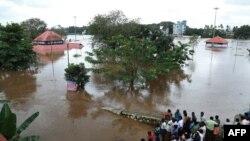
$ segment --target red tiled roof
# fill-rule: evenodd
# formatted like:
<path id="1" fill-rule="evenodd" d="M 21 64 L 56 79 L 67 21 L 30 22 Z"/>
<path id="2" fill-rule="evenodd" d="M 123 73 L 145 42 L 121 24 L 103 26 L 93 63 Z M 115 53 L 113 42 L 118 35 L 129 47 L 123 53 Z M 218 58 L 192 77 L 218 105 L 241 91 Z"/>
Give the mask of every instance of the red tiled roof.
<path id="1" fill-rule="evenodd" d="M 210 39 L 206 41 L 206 43 L 210 43 L 223 44 L 228 44 L 228 41 L 218 36 L 215 37 Z"/>
<path id="2" fill-rule="evenodd" d="M 40 35 L 33 40 L 34 41 L 48 41 L 59 40 L 63 40 L 61 36 L 58 34 L 52 31 L 46 31 Z"/>

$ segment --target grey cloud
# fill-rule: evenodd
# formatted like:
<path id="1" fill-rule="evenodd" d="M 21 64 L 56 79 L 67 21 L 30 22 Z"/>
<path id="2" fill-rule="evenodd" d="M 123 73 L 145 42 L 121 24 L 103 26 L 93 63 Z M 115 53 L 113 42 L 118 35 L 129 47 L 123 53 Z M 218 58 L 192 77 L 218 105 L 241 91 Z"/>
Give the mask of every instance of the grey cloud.
<path id="1" fill-rule="evenodd" d="M 50 2 L 51 1 L 43 0 L 9 0 L 12 2 L 16 4 L 17 5 L 21 6 L 25 6 L 37 8 L 42 8 L 49 7 L 50 5 L 49 1 Z"/>
<path id="2" fill-rule="evenodd" d="M 0 5 L 0 23 L 4 24 L 14 22 L 20 22 L 20 17 L 24 18 L 23 17 L 25 16 L 20 13 L 16 12 L 14 8 L 8 5 Z"/>
<path id="3" fill-rule="evenodd" d="M 224 0 L 226 4 L 237 5 L 245 6 L 249 6 L 250 4 L 250 0 Z"/>
<path id="4" fill-rule="evenodd" d="M 15 15 L 14 11 L 10 10 L 10 7 L 2 5 L 0 5 L 0 12 L 1 10 L 0 15 L 0 21 L 4 21 L 4 19 L 10 19 L 14 17 L 15 17 L 16 13 Z"/>

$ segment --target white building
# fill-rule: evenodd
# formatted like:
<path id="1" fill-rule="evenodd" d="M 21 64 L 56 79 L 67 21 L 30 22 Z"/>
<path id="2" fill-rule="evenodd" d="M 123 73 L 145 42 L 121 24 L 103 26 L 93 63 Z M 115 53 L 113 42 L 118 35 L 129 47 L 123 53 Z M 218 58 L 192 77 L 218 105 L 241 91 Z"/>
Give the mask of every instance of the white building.
<path id="1" fill-rule="evenodd" d="M 186 25 L 187 21 L 185 20 L 181 21 L 177 21 L 177 24 L 173 24 L 173 34 L 176 35 L 183 35 L 186 30 Z"/>

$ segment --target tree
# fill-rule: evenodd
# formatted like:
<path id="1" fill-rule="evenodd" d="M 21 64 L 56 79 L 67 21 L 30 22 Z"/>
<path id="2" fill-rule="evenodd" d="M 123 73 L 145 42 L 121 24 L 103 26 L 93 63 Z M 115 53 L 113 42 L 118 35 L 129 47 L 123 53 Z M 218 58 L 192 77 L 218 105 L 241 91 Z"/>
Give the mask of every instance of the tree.
<path id="1" fill-rule="evenodd" d="M 231 32 L 231 29 L 229 25 L 227 25 L 226 28 L 226 32 Z"/>
<path id="2" fill-rule="evenodd" d="M 112 42 L 117 44 L 115 48 L 102 48 L 94 49 L 94 54 L 89 53 L 90 56 L 85 59 L 94 64 L 103 64 L 99 68 L 95 68 L 93 72 L 98 72 L 102 71 L 105 75 L 123 81 L 126 85 L 128 82 L 130 90 L 134 90 L 134 84 L 137 82 L 145 82 L 145 78 L 156 78 L 156 70 L 152 67 L 153 59 L 153 53 L 157 50 L 149 39 L 140 39 L 133 36 L 127 38 L 121 35 L 113 36 Z M 95 53 L 97 57 L 96 61 L 93 57 Z"/>
<path id="3" fill-rule="evenodd" d="M 244 25 L 239 28 L 235 30 L 234 38 L 241 39 L 250 39 L 250 26 L 248 25 Z"/>
<path id="4" fill-rule="evenodd" d="M 236 31 L 239 27 L 238 26 L 234 26 L 233 28 L 233 32 L 237 32 Z"/>
<path id="5" fill-rule="evenodd" d="M 188 54 L 190 53 L 186 45 L 180 43 L 178 47 L 173 44 L 173 38 L 164 34 L 157 26 L 149 25 L 141 25 L 135 22 L 135 20 L 128 20 L 124 15 L 119 12 L 118 14 L 106 15 L 100 15 L 96 16 L 89 26 L 91 32 L 98 40 L 99 45 L 93 48 L 93 52 L 88 52 L 88 56 L 86 58 L 87 61 L 93 64 L 96 64 L 92 70 L 97 73 L 101 73 L 112 78 L 113 79 L 122 81 L 124 84 L 128 84 L 130 90 L 134 90 L 134 85 L 138 83 L 140 84 L 144 84 L 146 80 L 152 79 L 156 79 L 160 74 L 164 74 L 170 72 L 171 70 L 178 69 L 185 63 L 185 60 L 189 59 Z M 118 15 L 122 17 L 116 16 Z M 109 18 L 114 17 L 116 18 Z"/>
<path id="6" fill-rule="evenodd" d="M 87 61 L 93 64 L 100 65 L 97 67 L 92 69 L 94 72 L 101 73 L 113 79 L 120 80 L 125 84 L 129 84 L 129 89 L 134 91 L 134 84 L 138 83 L 142 84 L 146 82 L 146 80 L 157 79 L 158 75 L 167 73 L 175 69 L 179 69 L 181 64 L 184 64 L 185 60 L 189 59 L 187 51 L 186 45 L 180 43 L 180 46 L 176 46 L 172 47 L 167 51 L 162 50 L 158 48 L 156 44 L 148 38 L 138 38 L 133 36 L 127 37 L 120 35 L 116 36 L 113 36 L 112 42 L 116 44 L 115 48 L 108 47 L 104 47 L 93 49 L 93 53 L 88 52 L 89 56 L 85 57 Z"/>
<path id="7" fill-rule="evenodd" d="M 76 34 L 81 34 L 88 29 L 87 28 L 86 26 L 80 27 L 70 26 L 65 29 L 67 34 L 75 34 L 75 30 L 76 30 Z"/>
<path id="8" fill-rule="evenodd" d="M 224 30 L 224 28 L 223 24 L 221 24 L 218 26 L 220 30 Z"/>
<path id="9" fill-rule="evenodd" d="M 173 34 L 173 24 L 175 23 L 167 21 L 162 21 L 164 22 L 160 22 L 159 25 L 162 26 L 163 26 L 163 30 L 169 29 L 167 30 L 169 30 L 169 34 Z"/>
<path id="10" fill-rule="evenodd" d="M 58 25 L 58 26 L 51 29 L 53 31 L 54 31 L 60 35 L 66 38 L 67 32 L 65 28 L 64 28 L 60 25 Z"/>
<path id="11" fill-rule="evenodd" d="M 38 36 L 45 31 L 46 31 L 47 25 L 45 22 L 38 18 L 33 18 L 29 19 L 25 21 L 24 21 L 20 24 L 24 27 L 25 31 L 25 33 L 26 31 L 28 36 L 29 34 L 29 38 L 32 40 L 36 38 Z"/>
<path id="12" fill-rule="evenodd" d="M 187 27 L 185 33 L 184 32 L 185 35 L 194 36 L 199 36 L 197 35 L 202 36 L 207 36 L 205 32 L 206 30 L 207 29 L 203 29 L 199 28 L 201 29 Z"/>
<path id="13" fill-rule="evenodd" d="M 158 30 L 160 27 L 161 26 L 162 26 L 162 30 L 165 31 L 168 29 L 169 33 L 169 34 L 173 34 L 173 27 L 174 23 L 172 22 L 167 21 L 163 21 L 157 24 L 153 23 L 155 24 L 148 24 L 147 26 L 154 30 Z"/>
<path id="14" fill-rule="evenodd" d="M 199 40 L 198 42 L 198 36 L 196 35 L 192 36 L 189 38 L 189 43 L 194 49 L 194 46 L 198 44 Z"/>
<path id="15" fill-rule="evenodd" d="M 101 42 L 108 44 L 107 43 L 106 41 L 112 38 L 112 36 L 122 35 L 127 36 L 133 35 L 134 36 L 138 33 L 140 29 L 140 25 L 137 23 L 138 19 L 130 20 L 126 17 L 122 11 L 116 10 L 117 11 L 112 11 L 108 14 L 100 15 L 100 14 L 94 17 L 92 21 L 89 24 L 89 34 L 95 35 L 95 40 Z"/>
<path id="16" fill-rule="evenodd" d="M 223 30 L 215 30 L 215 36 L 219 36 L 225 38 L 226 36 L 226 32 Z"/>
<path id="17" fill-rule="evenodd" d="M 204 29 L 199 28 L 201 29 L 187 27 L 186 32 L 185 30 L 185 35 L 193 36 L 195 35 L 199 35 L 203 38 L 211 38 L 213 34 L 213 28 L 212 24 L 211 27 L 207 25 L 205 25 Z M 222 29 L 215 29 L 215 36 L 217 36 L 217 35 L 222 37 L 226 37 L 226 32 Z M 220 25 L 220 28 L 224 27 L 222 26 L 224 25 Z"/>
<path id="18" fill-rule="evenodd" d="M 22 26 L 16 23 L 10 23 L 12 24 L 8 24 L 5 26 L 1 26 L 0 29 L 0 67 L 1 69 L 14 70 L 26 69 L 27 68 L 33 63 L 35 59 L 34 60 L 35 55 L 33 51 L 32 50 L 32 46 L 31 42 L 27 37 Z"/>

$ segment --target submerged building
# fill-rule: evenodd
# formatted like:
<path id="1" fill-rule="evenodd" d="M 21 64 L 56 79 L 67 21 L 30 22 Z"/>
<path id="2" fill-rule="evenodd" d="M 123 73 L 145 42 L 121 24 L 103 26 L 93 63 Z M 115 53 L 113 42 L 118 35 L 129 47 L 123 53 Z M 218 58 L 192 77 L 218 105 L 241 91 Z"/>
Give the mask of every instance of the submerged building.
<path id="1" fill-rule="evenodd" d="M 64 52 L 64 50 L 75 48 L 75 49 L 79 49 L 83 47 L 84 46 L 80 43 L 68 42 L 64 41 L 62 37 L 58 34 L 52 31 L 46 31 L 40 35 L 33 40 L 33 51 L 39 54 L 51 54 L 60 53 Z"/>

